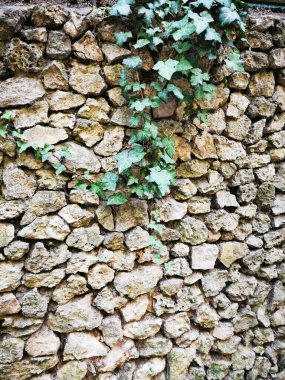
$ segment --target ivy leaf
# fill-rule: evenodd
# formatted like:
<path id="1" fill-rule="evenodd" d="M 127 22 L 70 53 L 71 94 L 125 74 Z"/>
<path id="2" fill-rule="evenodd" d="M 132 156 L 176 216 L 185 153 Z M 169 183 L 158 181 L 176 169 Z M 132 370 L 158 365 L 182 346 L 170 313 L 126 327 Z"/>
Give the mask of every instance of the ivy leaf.
<path id="1" fill-rule="evenodd" d="M 205 40 L 210 41 L 216 41 L 221 42 L 221 36 L 216 30 L 212 28 L 208 28 L 206 31 L 205 36 Z"/>
<path id="2" fill-rule="evenodd" d="M 107 198 L 107 204 L 110 205 L 120 205 L 126 203 L 128 199 L 126 197 L 123 193 L 116 193 Z"/>
<path id="3" fill-rule="evenodd" d="M 63 164 L 59 163 L 56 163 L 52 166 L 56 169 L 55 174 L 57 174 L 58 175 L 62 173 L 66 168 Z"/>
<path id="4" fill-rule="evenodd" d="M 102 181 L 95 181 L 97 182 L 93 182 L 90 187 L 90 191 L 97 194 L 100 198 L 104 198 L 105 197 L 104 184 Z"/>
<path id="5" fill-rule="evenodd" d="M 206 123 L 208 119 L 208 114 L 207 110 L 201 109 L 202 110 L 198 110 L 197 115 L 197 116 L 202 123 Z"/>
<path id="6" fill-rule="evenodd" d="M 209 74 L 207 73 L 203 73 L 201 69 L 197 68 L 196 68 L 191 71 L 192 73 L 192 75 L 190 81 L 193 86 L 198 86 L 196 85 L 201 84 L 205 81 L 209 80 Z"/>
<path id="7" fill-rule="evenodd" d="M 179 54 L 180 52 L 180 54 L 189 50 L 192 46 L 189 42 L 185 42 L 179 41 L 177 42 L 172 44 L 172 45 Z"/>
<path id="8" fill-rule="evenodd" d="M 125 170 L 131 167 L 133 163 L 136 163 L 141 161 L 144 157 L 146 153 L 144 149 L 141 145 L 137 145 L 130 151 L 125 150 L 117 154 L 115 157 L 117 161 L 119 174 L 120 173 L 121 173 Z"/>
<path id="9" fill-rule="evenodd" d="M 236 71 L 243 72 L 244 70 L 243 62 L 241 59 L 240 54 L 236 52 L 232 52 L 225 61 L 227 66 L 230 68 L 234 69 Z"/>
<path id="10" fill-rule="evenodd" d="M 175 32 L 172 35 L 175 41 L 182 41 L 189 38 L 189 36 L 195 32 L 196 31 L 196 27 L 194 23 L 189 23 L 189 21 L 186 25 L 179 29 Z"/>
<path id="11" fill-rule="evenodd" d="M 119 182 L 119 177 L 116 173 L 108 172 L 106 173 L 105 173 L 103 177 L 104 189 L 105 190 L 115 191 L 117 186 L 118 180 Z"/>
<path id="12" fill-rule="evenodd" d="M 151 100 L 147 98 L 142 98 L 144 99 L 139 99 L 132 101 L 131 105 L 130 106 L 131 109 L 136 111 L 140 112 L 147 108 L 151 106 Z"/>
<path id="13" fill-rule="evenodd" d="M 122 47 L 122 46 L 128 39 L 132 37 L 132 33 L 130 32 L 117 32 L 119 33 L 115 33 L 116 42 L 118 46 Z"/>
<path id="14" fill-rule="evenodd" d="M 138 178 L 134 177 L 135 176 L 130 176 L 128 180 L 127 185 L 130 186 L 134 184 L 137 184 L 139 182 Z"/>
<path id="15" fill-rule="evenodd" d="M 110 11 L 110 14 L 113 16 L 127 16 L 131 13 L 131 9 L 130 5 L 134 3 L 136 1 L 134 0 L 117 0 L 115 4 L 112 7 Z"/>
<path id="16" fill-rule="evenodd" d="M 140 57 L 138 56 L 132 56 L 134 57 L 126 58 L 123 61 L 123 63 L 127 68 L 132 69 L 137 69 L 141 67 L 142 63 L 142 61 Z"/>
<path id="17" fill-rule="evenodd" d="M 75 186 L 76 189 L 81 190 L 86 190 L 88 185 L 87 184 L 85 181 L 81 180 L 80 181 L 79 180 Z"/>
<path id="18" fill-rule="evenodd" d="M 214 21 L 214 20 L 210 14 L 206 11 L 200 13 L 200 15 L 191 11 L 188 12 L 189 17 L 193 19 L 193 22 L 195 26 L 196 30 L 196 32 L 198 35 L 205 31 L 208 27 L 210 22 Z"/>
<path id="19" fill-rule="evenodd" d="M 139 114 L 133 114 L 130 119 L 130 124 L 131 126 L 136 127 L 139 125 L 141 119 L 141 115 Z"/>
<path id="20" fill-rule="evenodd" d="M 168 80 L 170 80 L 173 74 L 175 73 L 176 69 L 177 66 L 179 62 L 177 60 L 169 59 L 165 61 L 158 61 L 153 67 L 154 70 L 158 71 L 159 75 Z"/>
<path id="21" fill-rule="evenodd" d="M 165 137 L 162 139 L 162 143 L 168 155 L 172 158 L 175 154 L 175 142 L 173 138 L 169 137 Z"/>
<path id="22" fill-rule="evenodd" d="M 178 64 L 176 68 L 176 71 L 182 72 L 192 69 L 193 66 L 192 65 L 187 59 L 181 59 Z"/>
<path id="23" fill-rule="evenodd" d="M 60 158 L 70 158 L 72 155 L 70 151 L 69 152 L 69 147 L 67 146 L 65 146 L 61 148 L 59 154 Z"/>
<path id="24" fill-rule="evenodd" d="M 5 111 L 0 117 L 0 119 L 6 120 L 10 122 L 13 120 L 13 116 L 11 112 L 7 111 Z"/>
<path id="25" fill-rule="evenodd" d="M 177 98 L 181 100 L 184 99 L 184 96 L 181 89 L 173 84 L 169 84 L 167 85 L 167 89 L 170 93 L 171 91 L 175 96 Z"/>
<path id="26" fill-rule="evenodd" d="M 149 238 L 149 245 L 155 247 L 156 249 L 160 249 L 164 247 L 160 240 L 156 237 L 152 235 Z M 161 256 L 159 254 L 156 254 L 157 255 L 159 256 L 158 257 L 156 257 L 154 253 L 153 257 L 154 256 L 155 261 L 159 257 Z M 161 262 L 160 260 L 159 262 Z"/>
<path id="27" fill-rule="evenodd" d="M 241 24 L 241 20 L 239 15 L 233 3 L 229 6 L 225 6 L 220 8 L 219 20 L 220 20 L 222 26 L 230 25 L 231 24 L 236 21 L 240 24 Z"/>
<path id="28" fill-rule="evenodd" d="M 136 43 L 135 45 L 134 43 L 134 48 L 137 49 L 139 49 L 149 44 L 150 42 L 150 40 L 146 39 L 138 39 Z"/>
<path id="29" fill-rule="evenodd" d="M 8 125 L 6 124 L 0 127 L 0 135 L 2 138 L 6 138 L 7 134 Z"/>
<path id="30" fill-rule="evenodd" d="M 173 177 L 172 175 L 168 170 L 160 168 L 159 166 L 155 166 L 155 167 L 150 168 L 150 173 L 146 178 L 148 181 L 156 184 L 159 190 L 160 195 L 163 196 L 169 189 L 170 185 L 172 182 Z"/>
<path id="31" fill-rule="evenodd" d="M 213 4 L 214 0 L 198 0 L 190 4 L 193 6 L 196 7 L 202 6 L 208 9 L 212 9 L 211 8 Z"/>
<path id="32" fill-rule="evenodd" d="M 154 16 L 154 11 L 151 9 L 144 7 L 140 7 L 138 10 L 138 14 L 140 15 L 144 15 L 144 18 L 147 23 L 150 24 Z"/>

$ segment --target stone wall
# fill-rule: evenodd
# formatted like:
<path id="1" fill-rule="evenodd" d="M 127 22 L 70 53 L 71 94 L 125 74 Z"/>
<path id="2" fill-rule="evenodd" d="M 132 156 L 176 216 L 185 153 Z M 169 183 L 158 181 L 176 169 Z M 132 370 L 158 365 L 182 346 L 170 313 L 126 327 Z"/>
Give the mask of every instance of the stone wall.
<path id="1" fill-rule="evenodd" d="M 158 209 L 165 228 L 160 236 L 166 246 L 158 256 L 148 244 L 149 207 L 146 201 L 134 199 L 126 205 L 111 208 L 90 192 L 76 189 L 72 171 L 89 171 L 93 179 L 114 167 L 114 156 L 122 147 L 129 133 L 128 112 L 118 84 L 122 67 L 120 61 L 132 52 L 114 45 L 114 32 L 126 28 L 123 24 L 117 25 L 99 10 L 85 9 L 70 10 L 54 7 L 0 9 L 0 108 L 12 110 L 16 130 L 22 130 L 28 140 L 42 146 L 47 143 L 56 145 L 56 150 L 51 162 L 58 160 L 60 149 L 67 145 L 73 155 L 64 161 L 69 172 L 56 176 L 48 163 L 43 163 L 28 152 L 18 155 L 13 138 L 0 139 L 1 182 L 0 227 L 0 380 L 78 380 L 87 379 L 110 380 L 198 380 L 285 379 L 285 253 L 285 23 L 282 14 L 252 14 L 249 18 L 248 40 L 252 48 L 242 46 L 246 73 L 232 72 L 222 65 L 215 69 L 216 93 L 212 100 L 204 105 L 210 112 L 208 123 L 186 118 L 182 108 L 169 105 L 156 111 L 160 130 L 174 130 L 177 147 L 177 181 L 172 193 L 159 201 Z M 144 57 L 144 70 L 151 70 L 152 58 L 146 50 Z"/>

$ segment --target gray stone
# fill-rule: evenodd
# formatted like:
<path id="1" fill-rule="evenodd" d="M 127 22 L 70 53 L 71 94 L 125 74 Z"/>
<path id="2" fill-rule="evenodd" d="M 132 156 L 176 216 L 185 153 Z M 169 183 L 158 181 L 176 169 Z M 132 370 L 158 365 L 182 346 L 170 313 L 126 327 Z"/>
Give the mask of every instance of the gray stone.
<path id="1" fill-rule="evenodd" d="M 179 220 L 183 218 L 187 212 L 187 203 L 178 202 L 171 197 L 169 196 L 157 201 L 155 206 L 158 212 L 159 218 L 164 222 L 168 222 L 174 220 Z"/>
<path id="2" fill-rule="evenodd" d="M 44 317 L 47 312 L 48 302 L 49 304 L 49 298 L 40 294 L 37 289 L 33 289 L 28 292 L 24 294 L 22 301 L 22 312 L 25 317 L 42 318 Z"/>
<path id="3" fill-rule="evenodd" d="M 68 302 L 73 298 L 76 296 L 78 296 L 88 292 L 87 283 L 86 279 L 82 276 L 78 275 L 75 274 L 70 276 L 63 282 L 57 286 L 53 292 L 52 297 L 52 299 L 60 305 L 64 304 Z"/>
<path id="4" fill-rule="evenodd" d="M 162 320 L 151 315 L 147 315 L 146 317 L 137 322 L 138 321 L 128 323 L 124 325 L 124 336 L 128 337 L 132 339 L 146 339 L 155 335 L 160 329 L 162 325 Z"/>
<path id="5" fill-rule="evenodd" d="M 45 100 L 41 100 L 33 103 L 31 106 L 18 109 L 12 111 L 13 117 L 13 121 L 15 129 L 22 129 L 32 127 L 38 124 L 48 124 L 48 104 Z"/>
<path id="6" fill-rule="evenodd" d="M 88 283 L 91 287 L 93 289 L 100 289 L 104 287 L 108 283 L 112 281 L 114 277 L 114 270 L 109 267 L 108 265 L 104 264 L 97 264 L 89 270 L 88 275 Z"/>
<path id="7" fill-rule="evenodd" d="M 13 314 L 15 314 L 21 311 L 21 307 L 20 304 L 17 299 L 13 293 L 5 293 L 0 295 L 0 317 L 5 316 Z"/>
<path id="8" fill-rule="evenodd" d="M 118 206 L 115 213 L 116 229 L 117 231 L 121 231 L 123 232 L 133 227 L 139 226 L 146 227 L 149 223 L 149 219 L 147 209 L 147 205 L 146 201 L 134 199 L 130 199 L 130 201 L 125 204 Z"/>
<path id="9" fill-rule="evenodd" d="M 126 244 L 128 248 L 132 251 L 134 251 L 148 247 L 150 244 L 150 236 L 148 232 L 142 228 L 141 227 L 137 227 L 126 233 L 125 245 Z"/>
<path id="10" fill-rule="evenodd" d="M 24 199 L 31 198 L 36 190 L 36 181 L 33 175 L 28 175 L 22 170 L 16 167 L 12 164 L 10 164 L 5 167 L 3 174 L 3 192 L 5 199 L 9 200 L 18 199 Z"/>
<path id="11" fill-rule="evenodd" d="M 24 342 L 22 339 L 10 337 L 9 335 L 5 335 L 0 343 L 0 363 L 3 364 L 7 364 L 22 360 L 23 355 L 24 346 Z"/>
<path id="12" fill-rule="evenodd" d="M 71 172 L 77 169 L 81 169 L 95 173 L 99 172 L 101 165 L 96 155 L 89 149 L 78 144 L 71 141 L 64 144 L 58 144 L 55 150 L 54 155 L 59 160 L 61 155 L 61 150 L 63 147 L 67 147 L 71 157 L 66 158 L 64 163 L 67 170 Z"/>
<path id="13" fill-rule="evenodd" d="M 50 110 L 55 111 L 61 111 L 68 110 L 74 108 L 79 107 L 85 102 L 85 98 L 83 95 L 70 92 L 57 90 L 57 91 L 52 92 L 47 95 L 47 100 L 49 104 Z"/>

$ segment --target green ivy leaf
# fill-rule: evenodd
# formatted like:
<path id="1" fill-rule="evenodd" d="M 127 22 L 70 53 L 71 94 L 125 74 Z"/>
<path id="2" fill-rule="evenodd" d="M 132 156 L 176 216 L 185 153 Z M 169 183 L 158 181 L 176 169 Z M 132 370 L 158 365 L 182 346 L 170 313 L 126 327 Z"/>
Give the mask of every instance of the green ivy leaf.
<path id="1" fill-rule="evenodd" d="M 103 182 L 101 181 L 95 181 L 97 182 L 93 182 L 90 187 L 90 191 L 97 194 L 100 198 L 104 198 L 105 197 L 105 193 L 104 188 L 105 186 Z"/>
<path id="2" fill-rule="evenodd" d="M 6 138 L 7 134 L 8 125 L 6 124 L 0 127 L 0 135 L 2 138 Z"/>
<path id="3" fill-rule="evenodd" d="M 132 37 L 132 33 L 130 32 L 117 32 L 119 33 L 115 33 L 116 42 L 118 46 L 122 47 L 122 46 L 128 39 Z"/>
<path id="4" fill-rule="evenodd" d="M 150 40 L 146 39 L 138 39 L 136 43 L 135 45 L 134 43 L 134 48 L 137 49 L 139 49 L 149 44 L 150 42 Z"/>
<path id="5" fill-rule="evenodd" d="M 147 24 L 150 24 L 154 16 L 154 11 L 151 9 L 147 8 L 143 6 L 138 9 L 138 13 L 139 15 L 143 15 L 145 20 Z"/>
<path id="6" fill-rule="evenodd" d="M 87 184 L 85 181 L 81 180 L 80 181 L 79 180 L 75 186 L 76 189 L 81 190 L 86 190 L 88 185 Z"/>
<path id="7" fill-rule="evenodd" d="M 178 64 L 176 68 L 176 71 L 183 72 L 187 71 L 193 68 L 192 64 L 186 59 L 181 59 Z"/>
<path id="8" fill-rule="evenodd" d="M 63 164 L 59 163 L 55 163 L 53 166 L 55 170 L 56 168 L 55 174 L 59 175 L 60 174 L 64 171 L 65 171 L 66 167 Z"/>
<path id="9" fill-rule="evenodd" d="M 206 123 L 208 119 L 208 114 L 207 110 L 202 109 L 198 110 L 197 115 L 197 116 L 202 123 Z"/>
<path id="10" fill-rule="evenodd" d="M 226 26 L 236 22 L 240 25 L 242 24 L 241 21 L 240 17 L 233 3 L 229 6 L 225 6 L 220 8 L 219 19 L 221 23 L 222 26 Z"/>
<path id="11" fill-rule="evenodd" d="M 205 81 L 209 80 L 209 74 L 207 73 L 203 73 L 201 69 L 197 68 L 196 68 L 191 71 L 192 73 L 192 75 L 190 81 L 193 86 L 196 86 L 203 83 L 203 81 Z"/>
<path id="12" fill-rule="evenodd" d="M 126 197 L 123 193 L 116 193 L 107 198 L 107 204 L 110 205 L 120 205 L 126 203 L 128 199 Z"/>
<path id="13" fill-rule="evenodd" d="M 167 91 L 172 92 L 175 96 L 177 98 L 181 100 L 185 99 L 184 98 L 184 96 L 181 89 L 173 84 L 168 84 L 167 87 Z"/>
<path id="14" fill-rule="evenodd" d="M 141 67 L 142 63 L 142 61 L 140 57 L 138 56 L 132 56 L 134 57 L 126 58 L 123 61 L 123 63 L 127 68 L 132 69 L 137 69 Z"/>
<path id="15" fill-rule="evenodd" d="M 7 111 L 5 111 L 0 117 L 0 119 L 6 120 L 10 122 L 13 120 L 13 116 L 11 112 Z"/>
<path id="16" fill-rule="evenodd" d="M 127 16 L 131 13 L 131 9 L 130 5 L 133 4 L 134 4 L 135 0 L 117 0 L 115 4 L 112 7 L 110 11 L 110 14 L 113 16 Z"/>
<path id="17" fill-rule="evenodd" d="M 173 138 L 169 137 L 164 137 L 162 140 L 163 147 L 164 147 L 168 155 L 169 155 L 172 159 L 175 154 L 175 142 Z"/>
<path id="18" fill-rule="evenodd" d="M 197 7 L 203 6 L 203 7 L 208 9 L 210 10 L 213 5 L 214 1 L 215 0 L 196 0 L 195 2 L 191 3 L 192 6 Z"/>
<path id="19" fill-rule="evenodd" d="M 236 52 L 232 52 L 225 61 L 227 66 L 230 68 L 235 70 L 236 71 L 243 72 L 244 70 L 243 62 L 241 59 L 240 54 Z"/>
<path id="20" fill-rule="evenodd" d="M 163 169 L 158 166 L 155 167 L 151 168 L 150 169 L 150 173 L 146 178 L 147 181 L 151 182 L 156 184 L 159 190 L 160 195 L 163 196 L 168 191 L 173 179 L 173 177 L 169 171 L 165 169 Z"/>
<path id="21" fill-rule="evenodd" d="M 180 52 L 180 54 L 189 50 L 192 46 L 189 42 L 185 42 L 179 41 L 177 42 L 172 44 L 172 45 L 179 54 Z"/>
<path id="22" fill-rule="evenodd" d="M 168 80 L 170 80 L 172 76 L 176 71 L 176 68 L 179 62 L 177 60 L 169 59 L 165 61 L 158 61 L 153 67 L 154 70 L 158 71 L 159 75 Z"/>
<path id="23" fill-rule="evenodd" d="M 117 186 L 118 180 L 119 182 L 119 177 L 116 173 L 108 172 L 106 173 L 105 173 L 103 177 L 104 189 L 105 190 L 115 191 Z"/>
<path id="24" fill-rule="evenodd" d="M 196 27 L 194 23 L 191 23 L 189 22 L 181 28 L 176 31 L 172 34 L 174 40 L 177 41 L 182 41 L 189 38 L 196 30 Z"/>
<path id="25" fill-rule="evenodd" d="M 141 161 L 145 155 L 146 153 L 143 147 L 139 145 L 136 145 L 133 149 L 129 151 L 125 150 L 117 154 L 115 157 L 117 161 L 119 174 L 120 173 L 121 173 L 132 166 L 133 163 L 136 163 Z"/>
<path id="26" fill-rule="evenodd" d="M 221 42 L 221 36 L 216 30 L 212 28 L 208 28 L 206 31 L 205 36 L 205 40 Z"/>
<path id="27" fill-rule="evenodd" d="M 69 147 L 67 146 L 65 146 L 61 148 L 59 152 L 59 157 L 62 158 L 68 158 L 72 157 L 72 155 L 70 151 L 69 152 Z"/>

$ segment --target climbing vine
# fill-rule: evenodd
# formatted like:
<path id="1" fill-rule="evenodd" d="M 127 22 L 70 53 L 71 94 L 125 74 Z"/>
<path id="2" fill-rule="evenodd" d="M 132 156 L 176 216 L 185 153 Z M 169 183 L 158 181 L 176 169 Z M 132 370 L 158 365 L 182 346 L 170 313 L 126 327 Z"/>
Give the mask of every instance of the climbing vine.
<path id="1" fill-rule="evenodd" d="M 118 168 L 113 172 L 107 172 L 100 180 L 92 181 L 88 172 L 80 175 L 76 188 L 81 189 L 88 189 L 107 201 L 108 205 L 117 205 L 125 203 L 132 196 L 145 199 L 157 199 L 167 194 L 171 186 L 175 181 L 175 142 L 171 135 L 160 131 L 153 115 L 153 111 L 173 98 L 177 105 L 181 104 L 188 115 L 196 115 L 203 121 L 207 121 L 207 113 L 201 106 L 203 100 L 210 101 L 216 88 L 211 81 L 211 70 L 219 58 L 219 64 L 224 63 L 234 71 L 242 71 L 243 67 L 235 41 L 244 35 L 245 27 L 246 4 L 239 0 L 160 0 L 152 1 L 118 0 L 110 10 L 110 17 L 119 17 L 121 21 L 127 20 L 135 29 L 115 33 L 116 43 L 121 47 L 130 47 L 133 55 L 123 60 L 124 69 L 120 83 L 125 98 L 132 113 L 129 122 L 133 132 L 123 150 L 115 156 Z M 44 162 L 52 158 L 54 147 L 50 145 L 41 148 L 28 144 L 20 133 L 14 131 L 13 134 L 20 152 L 30 149 Z M 59 162 L 52 165 L 58 175 L 65 170 L 64 160 L 71 155 L 67 148 L 63 148 L 59 155 Z M 0 128 L 0 135 L 5 138 L 12 120 L 8 112 L 1 115 Z M 142 57 L 146 51 L 150 52 L 154 62 L 151 70 L 145 70 Z M 159 233 L 160 228 L 158 215 L 153 213 L 149 228 Z M 226 47 L 228 52 L 222 63 L 218 52 L 221 47 Z M 138 78 L 132 81 L 128 78 Z"/>
<path id="2" fill-rule="evenodd" d="M 106 173 L 102 180 L 89 184 L 82 180 L 78 186 L 93 190 L 102 198 L 106 197 L 106 191 L 116 192 L 106 198 L 109 205 L 125 203 L 130 196 L 134 195 L 140 198 L 153 199 L 160 198 L 168 192 L 170 187 L 175 181 L 175 142 L 171 136 L 158 133 L 158 126 L 153 117 L 153 110 L 175 97 L 177 103 L 184 103 L 190 114 L 195 112 L 205 122 L 208 114 L 198 105 L 203 99 L 210 100 L 215 90 L 215 86 L 211 82 L 210 70 L 204 72 L 202 62 L 214 63 L 218 56 L 218 50 L 221 45 L 226 45 L 231 49 L 225 60 L 228 67 L 241 72 L 243 68 L 239 53 L 234 43 L 238 35 L 243 35 L 245 28 L 246 5 L 240 1 L 223 0 L 171 1 L 160 0 L 152 1 L 118 0 L 109 13 L 115 17 L 128 18 L 137 28 L 133 31 L 115 33 L 117 43 L 120 47 L 127 46 L 135 49 L 132 56 L 123 60 L 124 69 L 120 84 L 131 111 L 130 126 L 135 129 L 124 150 L 116 155 L 118 173 Z M 155 60 L 151 75 L 144 71 L 140 52 L 148 48 Z M 136 69 L 138 80 L 130 82 L 128 73 Z M 120 182 L 127 186 L 125 191 L 115 191 Z"/>

